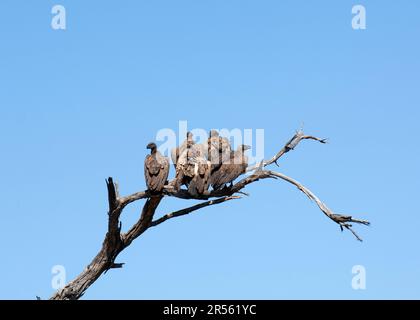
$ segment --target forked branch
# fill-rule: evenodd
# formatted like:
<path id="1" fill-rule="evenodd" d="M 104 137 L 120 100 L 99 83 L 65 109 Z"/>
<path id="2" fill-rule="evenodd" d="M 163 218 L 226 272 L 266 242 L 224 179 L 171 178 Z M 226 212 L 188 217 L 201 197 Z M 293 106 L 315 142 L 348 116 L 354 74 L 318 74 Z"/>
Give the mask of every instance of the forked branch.
<path id="1" fill-rule="evenodd" d="M 224 203 L 241 197 L 236 194 L 245 194 L 242 190 L 248 185 L 266 178 L 281 179 L 292 184 L 305 194 L 310 200 L 314 201 L 322 212 L 333 221 L 339 225 L 342 230 L 346 229 L 352 232 L 357 239 L 362 240 L 352 228 L 352 223 L 369 225 L 369 221 L 352 218 L 352 216 L 336 214 L 323 203 L 314 193 L 297 181 L 281 173 L 264 169 L 266 167 L 277 162 L 283 155 L 292 150 L 303 140 L 313 140 L 326 144 L 326 140 L 304 134 L 300 129 L 283 147 L 275 156 L 256 165 L 247 167 L 246 172 L 253 172 L 230 187 L 209 192 L 199 196 L 192 196 L 187 190 L 183 189 L 176 191 L 168 186 L 160 195 L 153 195 L 148 191 L 141 191 L 125 197 L 119 197 L 118 186 L 111 177 L 107 179 L 108 201 L 109 205 L 108 216 L 108 226 L 101 250 L 81 274 L 52 296 L 51 300 L 64 300 L 79 299 L 92 284 L 104 273 L 111 269 L 123 268 L 124 263 L 115 262 L 117 256 L 135 240 L 151 227 L 155 227 L 170 219 L 186 215 L 206 207 Z M 169 196 L 189 200 L 204 200 L 204 202 L 176 211 L 165 214 L 159 218 L 154 220 L 155 213 L 160 203 L 165 196 Z M 126 206 L 142 199 L 146 199 L 138 221 L 125 233 L 121 233 L 120 215 Z"/>
<path id="2" fill-rule="evenodd" d="M 316 136 L 305 135 L 303 131 L 302 130 L 298 130 L 295 135 L 291 138 L 277 154 L 270 159 L 262 162 L 262 164 L 247 167 L 247 172 L 249 172 L 258 169 L 259 166 L 265 167 L 270 165 L 274 163 L 278 166 L 279 166 L 277 162 L 282 156 L 290 151 L 295 149 L 298 144 L 303 140 L 314 140 L 324 144 L 327 142 L 327 139 L 323 139 L 315 137 Z"/>

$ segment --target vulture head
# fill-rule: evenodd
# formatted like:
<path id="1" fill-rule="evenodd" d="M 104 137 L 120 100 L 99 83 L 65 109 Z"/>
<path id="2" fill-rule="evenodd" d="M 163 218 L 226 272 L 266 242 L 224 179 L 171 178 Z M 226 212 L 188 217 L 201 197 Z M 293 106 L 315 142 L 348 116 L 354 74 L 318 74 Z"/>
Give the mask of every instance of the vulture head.
<path id="1" fill-rule="evenodd" d="M 217 137 L 219 136 L 219 132 L 216 130 L 210 130 L 209 134 L 211 139 L 213 137 Z"/>
<path id="2" fill-rule="evenodd" d="M 190 140 L 188 140 L 187 143 L 187 150 L 191 149 L 194 145 L 194 141 Z"/>
<path id="3" fill-rule="evenodd" d="M 246 150 L 250 150 L 252 147 L 248 145 L 240 145 L 238 148 L 238 149 L 243 151 L 244 153 Z"/>
<path id="4" fill-rule="evenodd" d="M 194 144 L 193 133 L 189 131 L 188 133 L 187 131 L 187 137 L 186 142 L 187 140 L 187 146 L 190 147 Z"/>
<path id="5" fill-rule="evenodd" d="M 153 143 L 149 143 L 146 148 L 151 150 L 151 153 L 155 153 L 157 149 L 157 145 L 156 144 L 152 142 Z"/>

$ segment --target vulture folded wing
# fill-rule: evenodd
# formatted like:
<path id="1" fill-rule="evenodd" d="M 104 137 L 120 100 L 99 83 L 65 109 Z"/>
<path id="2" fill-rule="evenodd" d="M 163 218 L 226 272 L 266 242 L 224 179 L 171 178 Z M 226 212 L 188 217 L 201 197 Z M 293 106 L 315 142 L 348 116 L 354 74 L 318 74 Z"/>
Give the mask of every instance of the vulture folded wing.
<path id="1" fill-rule="evenodd" d="M 213 169 L 219 162 L 219 151 L 220 147 L 219 140 L 219 136 L 211 136 L 207 141 L 207 155 L 208 159 L 211 163 Z"/>
<path id="2" fill-rule="evenodd" d="M 147 186 L 149 190 L 154 191 L 158 191 L 158 192 L 162 191 L 167 179 L 169 172 L 169 160 L 158 153 L 154 155 L 148 155 L 145 160 L 144 172 Z"/>
<path id="3" fill-rule="evenodd" d="M 159 152 L 156 157 L 157 163 L 160 165 L 160 169 L 158 173 L 156 178 L 158 186 L 158 191 L 162 191 L 167 181 L 169 173 L 169 162 L 168 158 L 164 157 Z"/>
<path id="4" fill-rule="evenodd" d="M 203 194 L 208 190 L 210 173 L 210 163 L 204 158 L 199 158 L 196 164 L 196 167 L 195 174 L 189 185 L 188 190 L 190 194 L 195 195 L 199 195 Z"/>
<path id="5" fill-rule="evenodd" d="M 171 149 L 171 158 L 172 162 L 175 167 L 175 169 L 179 158 L 179 147 L 178 147 Z"/>
<path id="6" fill-rule="evenodd" d="M 171 152 L 171 158 L 173 163 L 176 169 L 176 167 L 178 162 L 181 155 L 187 150 L 189 142 L 191 146 L 195 144 L 196 143 L 192 140 L 193 138 L 192 134 L 188 133 L 187 136 L 187 137 L 180 146 L 172 149 Z"/>
<path id="7" fill-rule="evenodd" d="M 180 189 L 181 185 L 187 184 L 190 180 L 190 178 L 188 174 L 187 176 L 188 162 L 188 158 L 189 150 L 187 149 L 180 154 L 176 167 L 175 187 L 178 191 Z"/>
<path id="8" fill-rule="evenodd" d="M 225 183 L 226 182 L 222 182 L 227 178 L 224 178 L 228 175 L 231 165 L 233 162 L 234 153 L 229 152 L 229 154 L 223 154 L 222 161 L 222 165 L 211 173 L 211 175 L 209 179 L 209 184 L 214 188 L 212 189 L 217 190 L 221 188 Z"/>
<path id="9" fill-rule="evenodd" d="M 220 138 L 221 148 L 220 153 L 221 151 L 222 157 L 222 161 L 227 156 L 229 157 L 231 154 L 231 146 L 229 140 L 230 139 L 224 138 Z"/>
<path id="10" fill-rule="evenodd" d="M 217 190 L 221 188 L 226 184 L 231 182 L 237 178 L 241 175 L 246 172 L 247 165 L 248 161 L 248 157 L 245 156 L 242 150 L 231 153 L 230 160 L 228 163 L 223 163 L 219 169 L 212 174 L 211 179 L 211 184 L 214 190 Z"/>

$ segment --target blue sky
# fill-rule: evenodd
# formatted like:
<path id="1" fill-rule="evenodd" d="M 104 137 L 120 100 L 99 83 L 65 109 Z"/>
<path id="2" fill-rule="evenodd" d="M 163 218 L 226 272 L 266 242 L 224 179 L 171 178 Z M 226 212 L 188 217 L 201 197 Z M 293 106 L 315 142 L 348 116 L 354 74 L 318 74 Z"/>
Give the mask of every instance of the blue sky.
<path id="1" fill-rule="evenodd" d="M 262 181 L 245 189 L 251 197 L 205 209 L 150 230 L 119 256 L 118 262 L 125 262 L 124 270 L 111 270 L 89 289 L 83 299 L 409 299 L 420 298 L 419 211 L 417 206 L 420 155 L 417 138 L 420 101 L 420 6 L 418 1 L 217 1 L 9 1 L 0 2 L 0 170 L 2 181 L 0 185 L 2 229 L 0 236 L 2 259 L 0 266 L 0 299 L 47 298 L 53 293 L 51 267 L 64 265 L 68 281 L 77 276 L 99 250 L 106 230 L 107 206 L 105 178 L 111 176 L 118 181 L 123 195 L 145 189 L 142 171 L 147 145 L 161 128 L 177 129 L 179 120 L 187 120 L 190 128 L 220 128 L 265 129 L 265 156 L 272 156 L 303 123 L 308 134 L 330 138 L 328 146 L 306 141 L 280 161 L 280 171 L 302 182 L 337 212 L 369 219 L 373 226 L 356 228 L 365 241 L 359 244 L 348 232 L 343 233 L 294 187 L 282 181 Z M 367 30 L 357 32 L 351 28 L 351 6 L 361 3 L 367 10 Z M 51 29 L 52 5 L 63 4 L 67 11 L 67 30 Z M 366 269 L 366 290 L 352 290 L 352 266 L 363 265 Z M 157 214 L 189 206 L 192 202 L 165 198 Z M 136 221 L 142 202 L 131 205 L 122 215 L 123 228 Z"/>

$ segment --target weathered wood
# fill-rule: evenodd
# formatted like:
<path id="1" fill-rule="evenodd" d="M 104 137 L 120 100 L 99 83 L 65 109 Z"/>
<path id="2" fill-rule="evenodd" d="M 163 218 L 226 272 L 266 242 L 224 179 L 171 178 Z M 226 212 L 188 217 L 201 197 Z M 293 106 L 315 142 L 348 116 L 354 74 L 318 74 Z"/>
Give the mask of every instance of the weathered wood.
<path id="1" fill-rule="evenodd" d="M 353 233 L 357 239 L 362 240 L 354 231 L 350 223 L 369 225 L 369 221 L 352 218 L 352 216 L 336 214 L 323 203 L 314 193 L 297 181 L 281 173 L 264 169 L 265 167 L 277 162 L 278 159 L 298 145 L 300 141 L 308 139 L 326 143 L 325 139 L 304 135 L 302 131 L 298 131 L 274 157 L 257 165 L 247 167 L 246 172 L 255 171 L 250 175 L 244 178 L 231 187 L 213 191 L 200 195 L 191 195 L 187 190 L 174 188 L 174 181 L 168 184 L 160 194 L 153 194 L 146 190 L 121 198 L 118 193 L 118 187 L 112 178 L 108 178 L 107 184 L 109 208 L 108 215 L 108 228 L 101 249 L 89 265 L 73 280 L 62 289 L 55 293 L 50 299 L 55 300 L 70 300 L 79 299 L 92 284 L 104 273 L 111 269 L 122 268 L 124 263 L 115 263 L 117 256 L 135 240 L 151 227 L 155 227 L 170 219 L 186 215 L 205 207 L 220 204 L 235 199 L 240 199 L 234 194 L 246 194 L 241 190 L 250 184 L 268 178 L 281 179 L 294 185 L 310 199 L 314 201 L 325 215 L 340 226 L 341 230 L 347 229 Z M 182 199 L 203 200 L 207 201 L 190 207 L 166 214 L 153 221 L 154 214 L 164 196 L 170 196 Z M 147 199 L 143 207 L 139 220 L 125 234 L 121 234 L 121 227 L 120 216 L 126 205 L 142 199 Z"/>
<path id="2" fill-rule="evenodd" d="M 166 214 L 160 218 L 151 222 L 150 227 L 154 227 L 170 219 L 182 216 L 198 210 L 208 206 L 210 206 L 236 199 L 240 199 L 242 197 L 236 196 L 228 196 L 230 197 L 225 197 L 217 199 L 204 202 L 187 208 L 176 211 Z"/>
<path id="3" fill-rule="evenodd" d="M 308 135 L 305 135 L 302 130 L 300 130 L 296 132 L 296 133 L 285 145 L 275 156 L 270 159 L 266 161 L 263 161 L 262 166 L 265 167 L 274 163 L 278 166 L 277 162 L 280 157 L 292 150 L 303 140 L 314 140 L 324 144 L 327 142 L 327 139 L 323 139 Z M 257 169 L 259 165 L 255 165 L 253 166 L 249 166 L 246 171 L 249 172 Z"/>
<path id="4" fill-rule="evenodd" d="M 130 245 L 131 242 L 145 231 L 147 230 L 153 218 L 154 213 L 160 202 L 162 196 L 153 197 L 148 199 L 145 204 L 140 219 L 127 234 L 120 235 L 121 225 L 119 219 L 123 209 L 128 203 L 134 201 L 133 198 L 138 197 L 142 198 L 144 194 L 140 194 L 122 199 L 119 199 L 116 186 L 112 178 L 108 178 L 107 182 L 109 206 L 108 219 L 108 231 L 105 236 L 102 247 L 100 251 L 82 273 L 69 283 L 62 289 L 56 292 L 51 298 L 51 300 L 72 300 L 79 299 L 92 284 L 104 273 L 110 269 L 121 268 L 123 264 L 114 262 L 120 252 Z"/>

